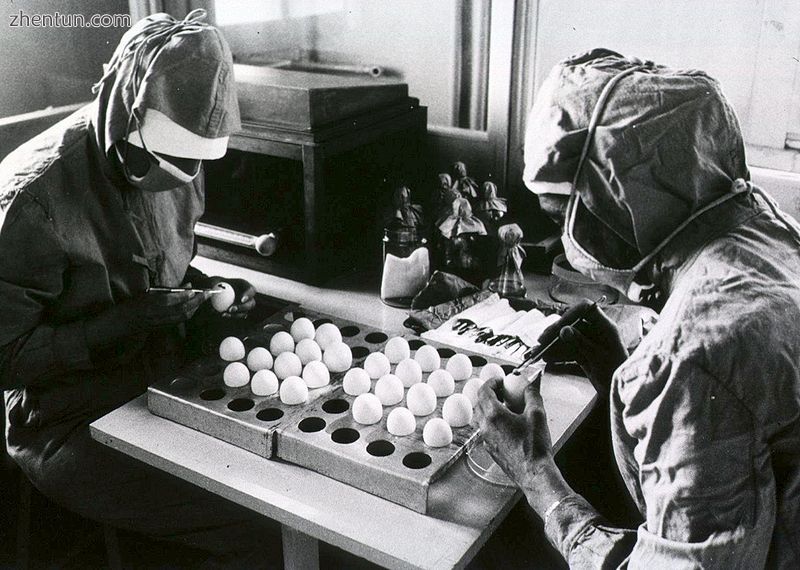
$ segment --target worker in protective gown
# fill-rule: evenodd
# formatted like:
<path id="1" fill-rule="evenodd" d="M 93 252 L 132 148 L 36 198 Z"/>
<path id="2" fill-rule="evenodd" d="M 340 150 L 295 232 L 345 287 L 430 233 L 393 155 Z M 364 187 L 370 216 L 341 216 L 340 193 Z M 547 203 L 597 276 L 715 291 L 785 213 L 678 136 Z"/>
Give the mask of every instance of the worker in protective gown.
<path id="1" fill-rule="evenodd" d="M 180 287 L 190 282 L 196 287 L 212 286 L 215 281 L 189 266 L 195 250 L 194 224 L 204 211 L 204 193 L 201 160 L 220 158 L 226 151 L 228 136 L 240 127 L 231 54 L 220 33 L 195 12 L 179 22 L 162 13 L 141 20 L 125 34 L 96 89 L 96 100 L 14 151 L 0 164 L 0 297 L 4 303 L 0 323 L 0 376 L 5 393 L 8 451 L 34 485 L 54 502 L 91 519 L 161 538 L 177 540 L 232 559 L 247 557 L 264 543 L 264 532 L 247 511 L 91 440 L 88 423 L 141 394 L 151 382 L 175 371 L 183 362 L 183 328 L 207 298 L 207 293 L 146 294 L 150 286 Z M 238 293 L 231 311 L 242 314 L 254 306 L 254 290 L 246 282 L 227 280 Z"/>
<path id="2" fill-rule="evenodd" d="M 562 239 L 569 262 L 578 270 L 660 310 L 658 323 L 630 355 L 622 345 L 613 324 L 597 309 L 589 308 L 589 328 L 565 326 L 585 304 L 543 333 L 540 343 L 560 337 L 560 346 L 546 359 L 578 361 L 599 392 L 600 404 L 608 407 L 615 462 L 642 517 L 637 529 L 615 528 L 567 484 L 555 465 L 538 382 L 527 387 L 525 412 L 515 415 L 500 404 L 502 389 L 495 381 L 483 387 L 477 413 L 481 431 L 495 459 L 524 491 L 529 504 L 543 520 L 546 535 L 572 568 L 800 568 L 800 229 L 765 193 L 750 183 L 741 130 L 717 82 L 700 71 L 671 69 L 599 49 L 558 63 L 542 86 L 528 120 L 525 153 L 525 184 L 540 196 L 542 207 L 563 222 Z"/>

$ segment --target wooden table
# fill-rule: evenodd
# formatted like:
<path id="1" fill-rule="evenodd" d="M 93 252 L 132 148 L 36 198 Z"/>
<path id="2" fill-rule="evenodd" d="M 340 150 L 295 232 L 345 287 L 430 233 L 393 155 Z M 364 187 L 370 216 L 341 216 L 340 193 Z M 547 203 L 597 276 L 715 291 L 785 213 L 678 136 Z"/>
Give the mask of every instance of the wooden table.
<path id="1" fill-rule="evenodd" d="M 144 395 L 91 424 L 92 435 L 98 441 L 275 520 L 283 526 L 284 557 L 287 568 L 315 568 L 318 564 L 319 539 L 381 565 L 393 568 L 460 568 L 467 564 L 502 521 L 521 495 L 514 489 L 493 485 L 475 476 L 461 459 L 432 487 L 433 509 L 425 516 L 306 469 L 278 461 L 270 461 L 201 433 L 148 413 Z M 405 313 L 382 305 L 361 278 L 334 291 L 302 285 L 202 259 L 198 265 L 208 272 L 249 278 L 260 292 L 298 302 L 308 301 L 309 308 L 321 310 L 317 305 L 326 305 L 328 312 L 391 330 L 398 330 Z M 541 384 L 555 450 L 559 449 L 589 413 L 597 394 L 585 378 L 547 375 Z"/>

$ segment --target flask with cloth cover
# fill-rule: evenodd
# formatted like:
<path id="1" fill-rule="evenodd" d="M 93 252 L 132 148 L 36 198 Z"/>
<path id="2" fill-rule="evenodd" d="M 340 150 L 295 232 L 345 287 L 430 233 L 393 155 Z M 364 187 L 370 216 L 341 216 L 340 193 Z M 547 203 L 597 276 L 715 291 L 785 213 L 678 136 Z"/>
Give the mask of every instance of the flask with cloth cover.
<path id="1" fill-rule="evenodd" d="M 383 267 L 380 294 L 382 301 L 391 306 L 409 308 L 415 295 L 424 288 L 430 273 L 430 259 L 426 240 L 422 234 L 423 224 L 422 211 L 419 205 L 412 204 L 410 189 L 404 185 L 395 190 L 390 218 L 384 227 L 383 248 Z"/>

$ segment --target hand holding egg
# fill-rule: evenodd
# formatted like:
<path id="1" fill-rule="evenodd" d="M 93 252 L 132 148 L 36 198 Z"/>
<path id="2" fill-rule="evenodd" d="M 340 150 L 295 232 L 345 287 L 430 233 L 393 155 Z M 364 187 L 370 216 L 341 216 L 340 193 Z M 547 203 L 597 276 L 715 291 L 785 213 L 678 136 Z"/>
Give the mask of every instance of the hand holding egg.
<path id="1" fill-rule="evenodd" d="M 523 391 L 523 398 L 525 403 L 524 412 L 519 414 L 512 412 L 501 400 L 504 394 L 503 381 L 495 378 L 486 381 L 479 393 L 479 398 L 474 410 L 474 416 L 487 449 L 502 469 L 517 485 L 522 486 L 530 483 L 530 473 L 556 470 L 546 413 L 539 389 L 540 382 L 538 380 L 528 384 Z"/>

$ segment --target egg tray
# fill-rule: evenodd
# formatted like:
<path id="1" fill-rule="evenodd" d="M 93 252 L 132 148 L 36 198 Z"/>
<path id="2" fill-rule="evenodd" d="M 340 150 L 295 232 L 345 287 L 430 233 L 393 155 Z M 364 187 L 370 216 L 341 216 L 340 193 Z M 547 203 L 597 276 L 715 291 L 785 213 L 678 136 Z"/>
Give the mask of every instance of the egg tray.
<path id="1" fill-rule="evenodd" d="M 417 429 L 409 436 L 394 436 L 386 430 L 386 419 L 393 406 L 385 406 L 381 422 L 367 426 L 353 421 L 351 410 L 354 397 L 345 393 L 342 386 L 343 373 L 331 374 L 330 385 L 309 390 L 309 401 L 301 406 L 284 405 L 277 394 L 265 397 L 254 396 L 249 387 L 231 388 L 224 385 L 222 373 L 227 363 L 216 357 L 209 357 L 190 364 L 174 377 L 150 387 L 148 391 L 148 407 L 152 413 L 182 424 L 267 458 L 278 458 L 310 469 L 419 512 L 426 513 L 428 509 L 428 489 L 464 452 L 476 438 L 476 427 L 453 428 L 453 442 L 446 447 L 432 448 L 423 443 L 422 430 L 428 419 L 440 416 L 444 398 L 438 398 L 436 409 L 431 415 L 417 418 Z M 248 350 L 256 346 L 268 346 L 268 339 L 279 330 L 289 330 L 293 320 L 302 316 L 310 317 L 316 326 L 333 321 L 343 333 L 343 341 L 352 348 L 354 366 L 361 366 L 369 353 L 383 350 L 389 336 L 380 330 L 358 323 L 290 307 L 277 313 L 262 323 L 243 339 Z M 456 351 L 442 344 L 422 340 L 412 335 L 405 335 L 413 351 L 425 344 L 436 346 L 442 359 L 442 368 Z M 495 362 L 510 370 L 512 364 L 459 349 L 470 357 L 476 372 L 488 362 Z M 460 392 L 465 381 L 456 383 L 456 392 Z"/>

